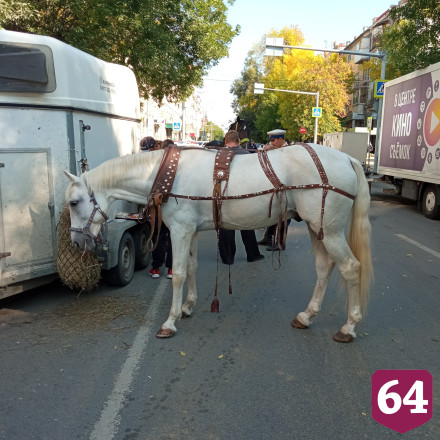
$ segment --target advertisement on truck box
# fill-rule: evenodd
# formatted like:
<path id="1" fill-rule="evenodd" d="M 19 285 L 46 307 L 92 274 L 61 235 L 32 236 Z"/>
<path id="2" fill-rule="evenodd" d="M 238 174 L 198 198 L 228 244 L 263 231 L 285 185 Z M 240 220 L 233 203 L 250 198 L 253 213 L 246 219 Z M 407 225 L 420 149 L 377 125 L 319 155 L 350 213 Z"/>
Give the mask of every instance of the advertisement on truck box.
<path id="1" fill-rule="evenodd" d="M 421 75 L 410 77 L 403 81 L 392 81 L 386 85 L 380 154 L 380 167 L 397 168 L 403 170 L 409 170 L 426 174 L 439 175 L 440 167 L 440 69 L 437 68 Z"/>

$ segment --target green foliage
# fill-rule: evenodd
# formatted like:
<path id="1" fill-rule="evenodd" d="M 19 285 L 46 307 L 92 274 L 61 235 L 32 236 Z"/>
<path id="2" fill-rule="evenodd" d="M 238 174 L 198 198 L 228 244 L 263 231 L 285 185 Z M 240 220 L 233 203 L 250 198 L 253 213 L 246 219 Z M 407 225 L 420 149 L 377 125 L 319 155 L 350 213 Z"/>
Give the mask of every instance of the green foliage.
<path id="1" fill-rule="evenodd" d="M 387 56 L 387 79 L 392 79 L 418 69 L 424 68 L 430 65 L 440 61 L 440 2 L 437 0 L 410 0 L 405 4 L 393 8 L 390 12 L 390 16 L 394 20 L 394 24 L 390 27 L 386 28 L 380 42 L 381 48 L 385 49 Z"/>
<path id="2" fill-rule="evenodd" d="M 319 134 L 341 130 L 340 118 L 345 116 L 345 108 L 348 102 L 348 93 L 354 80 L 352 70 L 343 57 L 336 55 L 323 56 L 315 55 L 312 51 L 294 50 L 286 50 L 283 57 L 264 57 L 265 39 L 249 53 L 241 77 L 234 82 L 231 91 L 235 96 L 235 111 L 251 125 L 251 137 L 261 142 L 267 141 L 267 132 L 275 128 L 283 128 L 287 130 L 287 137 L 293 140 L 304 140 L 313 137 L 315 120 L 312 116 L 312 109 L 316 104 L 316 96 L 293 93 L 267 91 L 262 95 L 254 95 L 254 82 L 264 83 L 265 88 L 320 93 L 319 107 L 323 107 L 323 115 L 319 122 Z M 282 37 L 288 46 L 301 46 L 304 42 L 303 33 L 296 27 L 287 27 L 279 31 L 275 31 L 270 34 L 271 37 Z M 299 131 L 300 127 L 306 127 L 307 135 L 300 135 Z"/>
<path id="3" fill-rule="evenodd" d="M 255 45 L 253 49 L 248 54 L 245 60 L 242 76 L 234 81 L 231 87 L 230 91 L 235 97 L 232 104 L 233 109 L 236 114 L 239 114 L 242 119 L 246 120 L 250 131 L 249 136 L 256 141 L 260 141 L 262 137 L 256 125 L 256 108 L 257 98 L 253 92 L 255 82 L 260 82 L 261 77 L 263 79 L 262 66 L 265 48 L 263 38 L 260 43 Z"/>
<path id="4" fill-rule="evenodd" d="M 234 36 L 238 34 L 239 28 L 232 28 L 226 20 L 227 6 L 233 4 L 234 0 L 141 0 L 0 0 L 0 27 L 10 30 L 36 33 L 54 37 L 104 60 L 129 66 L 136 75 L 141 95 L 145 97 L 151 97 L 159 102 L 165 97 L 170 100 L 183 100 L 192 93 L 194 86 L 200 86 L 207 70 L 228 54 L 228 47 Z"/>
<path id="5" fill-rule="evenodd" d="M 31 17 L 35 18 L 37 16 L 37 12 L 32 5 L 27 2 L 18 1 L 12 0 L 0 0 L 0 29 L 3 21 L 11 23 L 11 25 L 17 27 L 19 23 L 23 22 Z"/>

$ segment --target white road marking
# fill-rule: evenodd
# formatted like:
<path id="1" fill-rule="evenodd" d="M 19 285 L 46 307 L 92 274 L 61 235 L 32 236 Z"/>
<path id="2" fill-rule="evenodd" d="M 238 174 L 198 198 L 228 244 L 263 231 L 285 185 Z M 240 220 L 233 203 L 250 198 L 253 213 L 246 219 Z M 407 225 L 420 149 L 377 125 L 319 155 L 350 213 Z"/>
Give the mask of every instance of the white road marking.
<path id="1" fill-rule="evenodd" d="M 401 239 L 418 247 L 428 253 L 440 259 L 440 253 L 406 236 L 402 234 L 396 234 L 394 235 L 398 237 Z"/>
<path id="2" fill-rule="evenodd" d="M 145 320 L 146 324 L 140 328 L 128 353 L 127 358 L 118 376 L 113 390 L 107 399 L 103 407 L 99 421 L 95 425 L 93 431 L 90 436 L 90 440 L 112 440 L 117 433 L 120 422 L 120 415 L 131 389 L 131 385 L 138 370 L 141 360 L 153 331 L 153 327 L 157 325 L 155 319 L 163 296 L 170 284 L 169 279 L 163 278 L 159 284 L 154 297 L 145 316 Z"/>

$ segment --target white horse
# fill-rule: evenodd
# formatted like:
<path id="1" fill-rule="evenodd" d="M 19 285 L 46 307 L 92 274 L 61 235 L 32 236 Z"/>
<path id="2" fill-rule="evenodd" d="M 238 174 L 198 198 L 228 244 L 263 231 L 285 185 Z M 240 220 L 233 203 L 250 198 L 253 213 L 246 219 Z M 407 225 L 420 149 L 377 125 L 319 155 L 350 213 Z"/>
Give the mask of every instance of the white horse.
<path id="1" fill-rule="evenodd" d="M 291 326 L 306 329 L 320 311 L 327 284 L 333 268 L 337 265 L 347 289 L 348 320 L 334 337 L 337 342 L 350 342 L 356 337 L 355 328 L 366 306 L 369 286 L 372 276 L 370 248 L 370 224 L 368 216 L 370 201 L 368 185 L 359 162 L 347 155 L 327 147 L 310 144 L 322 163 L 330 185 L 343 191 L 328 190 L 323 211 L 323 187 L 286 190 L 282 206 L 266 191 L 273 188 L 259 162 L 258 154 L 236 155 L 231 164 L 229 181 L 225 196 L 238 196 L 244 194 L 265 193 L 254 197 L 223 200 L 222 208 L 222 227 L 226 229 L 258 229 L 277 223 L 278 217 L 286 202 L 288 219 L 298 214 L 307 223 L 316 261 L 317 281 L 308 307 L 293 320 Z M 158 332 L 156 337 L 172 337 L 177 330 L 175 324 L 182 317 L 191 317 L 196 302 L 197 238 L 199 231 L 214 229 L 212 200 L 206 200 L 213 195 L 213 172 L 216 150 L 182 149 L 174 183 L 171 192 L 176 195 L 189 196 L 201 196 L 205 201 L 171 196 L 162 209 L 163 220 L 171 232 L 173 259 L 173 299 L 169 316 Z M 98 235 L 110 203 L 117 198 L 145 205 L 164 153 L 160 150 L 112 159 L 78 177 L 66 172 L 71 182 L 66 191 L 66 200 L 70 209 L 72 242 L 80 249 L 95 247 L 94 238 Z M 279 180 L 286 186 L 302 186 L 322 183 L 322 177 L 309 153 L 303 146 L 295 145 L 269 151 L 268 157 Z M 182 290 L 186 278 L 188 289 L 186 300 L 182 306 Z M 350 218 L 350 225 L 347 242 L 345 230 Z M 323 239 L 317 239 L 322 225 Z M 270 204 L 272 208 L 271 217 L 267 217 Z M 344 192 L 354 197 L 347 197 Z"/>

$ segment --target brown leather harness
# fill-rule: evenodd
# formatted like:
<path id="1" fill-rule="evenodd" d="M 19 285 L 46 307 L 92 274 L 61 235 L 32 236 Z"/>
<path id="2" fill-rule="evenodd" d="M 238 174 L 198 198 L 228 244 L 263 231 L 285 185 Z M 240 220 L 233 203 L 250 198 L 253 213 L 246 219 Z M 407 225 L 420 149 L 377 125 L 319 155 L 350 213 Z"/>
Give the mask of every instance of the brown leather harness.
<path id="1" fill-rule="evenodd" d="M 147 243 L 150 244 L 156 227 L 155 223 L 157 219 L 157 231 L 155 243 L 150 249 L 152 251 L 157 248 L 162 222 L 162 214 L 161 210 L 162 204 L 167 202 L 169 198 L 171 189 L 173 185 L 176 174 L 181 151 L 180 147 L 174 146 L 170 146 L 164 149 L 164 153 L 157 173 L 150 192 L 145 209 L 146 218 L 149 218 L 151 227 L 150 234 Z"/>
<path id="2" fill-rule="evenodd" d="M 324 168 L 318 156 L 310 145 L 303 143 L 296 144 L 304 147 L 311 157 L 317 169 L 321 179 L 321 183 L 302 185 L 284 185 L 277 176 L 268 157 L 267 151 L 261 149 L 257 152 L 261 167 L 274 188 L 247 194 L 227 196 L 226 191 L 229 179 L 230 165 L 236 153 L 233 149 L 220 149 L 216 155 L 213 173 L 213 196 L 193 196 L 177 194 L 171 192 L 178 165 L 181 148 L 172 146 L 166 148 L 148 199 L 146 208 L 151 224 L 151 234 L 149 240 L 150 242 L 155 228 L 156 213 L 158 218 L 158 234 L 162 223 L 161 205 L 167 202 L 169 198 L 193 200 L 211 200 L 213 204 L 213 218 L 216 230 L 221 229 L 221 210 L 223 201 L 250 198 L 268 194 L 272 194 L 267 217 L 271 217 L 273 198 L 277 197 L 281 207 L 283 199 L 287 191 L 299 189 L 322 189 L 321 222 L 318 239 L 322 240 L 324 236 L 323 231 L 323 220 L 326 196 L 330 190 L 354 200 L 355 196 L 337 187 L 330 185 Z M 279 227 L 283 219 L 287 221 L 287 202 L 283 212 L 281 208 L 278 222 Z M 221 191 L 221 184 L 224 180 L 225 184 Z M 158 244 L 156 239 L 154 247 Z M 282 240 L 285 241 L 285 235 Z"/>
<path id="3" fill-rule="evenodd" d="M 228 148 L 223 148 L 217 151 L 215 161 L 213 175 L 213 180 L 214 186 L 212 200 L 213 198 L 213 216 L 215 228 L 217 230 L 221 229 L 221 211 L 222 203 L 225 198 L 225 194 L 229 181 L 230 165 L 236 153 L 236 150 Z M 222 192 L 221 190 L 221 182 L 224 180 L 225 184 Z"/>

